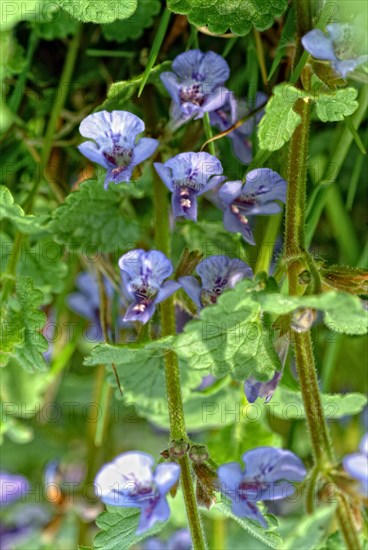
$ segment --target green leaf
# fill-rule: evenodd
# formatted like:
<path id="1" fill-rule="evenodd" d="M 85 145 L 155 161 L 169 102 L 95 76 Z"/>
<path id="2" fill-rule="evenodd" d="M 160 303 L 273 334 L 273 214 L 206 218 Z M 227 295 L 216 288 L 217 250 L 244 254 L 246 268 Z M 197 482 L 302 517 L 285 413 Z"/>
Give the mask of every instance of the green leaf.
<path id="1" fill-rule="evenodd" d="M 15 26 L 18 22 L 27 20 L 36 21 L 41 17 L 45 4 L 44 0 L 13 0 L 3 2 L 2 15 L 0 19 L 0 26 L 1 30 L 8 30 Z"/>
<path id="2" fill-rule="evenodd" d="M 296 128 L 301 123 L 301 117 L 292 109 L 298 98 L 303 97 L 304 93 L 298 90 L 289 84 L 280 84 L 273 89 L 274 94 L 268 102 L 265 108 L 265 114 L 260 121 L 258 136 L 261 149 L 272 151 L 280 149 L 284 144 L 290 140 Z"/>
<path id="3" fill-rule="evenodd" d="M 127 508 L 107 506 L 107 511 L 99 515 L 96 521 L 97 525 L 101 530 L 96 536 L 94 540 L 94 548 L 106 550 L 127 550 L 142 540 L 158 533 L 163 529 L 166 523 L 161 523 L 157 524 L 142 535 L 136 535 L 136 531 L 138 526 L 140 514 L 140 510 Z"/>
<path id="4" fill-rule="evenodd" d="M 107 93 L 107 99 L 99 106 L 97 110 L 107 109 L 108 110 L 119 109 L 136 93 L 143 80 L 144 74 L 143 72 L 142 74 L 127 81 L 121 81 L 113 83 L 110 87 Z M 171 62 L 166 61 L 151 69 L 147 82 L 156 85 L 161 85 L 159 75 L 160 77 L 161 72 L 168 71 L 171 66 Z"/>
<path id="5" fill-rule="evenodd" d="M 367 331 L 367 312 L 363 307 L 361 300 L 357 297 L 347 293 L 335 291 L 331 291 L 318 295 L 310 295 L 298 297 L 265 292 L 253 293 L 254 298 L 258 301 L 264 311 L 280 315 L 287 314 L 298 308 L 310 308 L 320 310 L 324 313 L 324 323 L 332 330 L 349 334 L 365 334 Z"/>
<path id="6" fill-rule="evenodd" d="M 108 2 L 105 0 L 80 0 L 77 2 L 74 0 L 58 0 L 59 5 L 71 14 L 75 18 L 83 22 L 104 23 L 110 23 L 118 19 L 127 19 L 134 13 L 137 7 L 137 0 L 109 0 Z"/>
<path id="7" fill-rule="evenodd" d="M 238 391 L 238 399 L 234 399 L 232 406 L 222 405 L 221 410 L 223 419 L 231 419 L 233 423 L 231 425 L 225 426 L 221 430 L 211 431 L 206 441 L 207 446 L 211 456 L 217 464 L 222 464 L 228 462 L 240 462 L 242 454 L 247 451 L 257 447 L 265 446 L 282 447 L 282 440 L 281 436 L 271 431 L 265 421 L 260 408 L 258 404 L 254 405 L 243 402 L 239 399 L 239 389 Z M 205 412 L 207 416 L 211 411 L 209 408 Z"/>
<path id="8" fill-rule="evenodd" d="M 288 550 L 314 550 L 328 529 L 330 522 L 335 511 L 335 506 L 320 507 L 311 515 L 300 520 L 294 528 L 289 536 L 284 540 L 283 549 Z"/>
<path id="9" fill-rule="evenodd" d="M 367 403 L 367 398 L 364 394 L 356 393 L 350 393 L 346 394 L 321 394 L 322 404 L 327 420 L 332 420 L 360 413 L 364 408 Z M 270 407 L 272 407 L 272 413 L 277 417 L 282 418 L 287 420 L 302 419 L 306 418 L 301 392 L 292 390 L 284 387 L 279 386 L 274 393 Z"/>
<path id="10" fill-rule="evenodd" d="M 222 512 L 227 517 L 232 519 L 243 529 L 249 533 L 255 538 L 262 542 L 269 547 L 277 549 L 280 548 L 283 542 L 279 534 L 271 530 L 266 530 L 255 521 L 253 521 L 247 518 L 241 518 L 233 514 L 228 505 L 224 503 L 219 503 L 214 506 L 214 508 Z M 268 525 L 270 529 L 275 526 L 273 516 L 266 515 L 265 518 L 269 525 Z"/>
<path id="11" fill-rule="evenodd" d="M 33 24 L 35 32 L 40 38 L 47 40 L 51 40 L 67 38 L 67 37 L 76 33 L 79 23 L 70 13 L 55 4 L 55 0 L 47 0 L 48 6 L 44 8 L 43 12 L 47 16 L 36 21 Z"/>
<path id="12" fill-rule="evenodd" d="M 136 40 L 142 35 L 145 29 L 150 27 L 153 25 L 154 17 L 160 12 L 161 6 L 160 2 L 157 0 L 138 0 L 138 4 L 137 9 L 131 17 L 122 21 L 118 20 L 113 23 L 107 24 L 102 26 L 102 34 L 107 40 L 122 43 L 128 40 L 132 39 Z"/>
<path id="13" fill-rule="evenodd" d="M 86 180 L 79 186 L 78 190 L 70 193 L 63 204 L 54 211 L 53 218 L 48 227 L 54 234 L 58 242 L 64 243 L 71 249 L 82 249 L 86 251 L 99 251 L 106 252 L 133 248 L 139 235 L 139 227 L 138 220 L 132 219 L 128 209 L 124 207 L 124 201 L 130 196 L 139 194 L 139 187 L 132 183 L 110 184 L 109 188 L 105 190 L 101 179 Z"/>
<path id="14" fill-rule="evenodd" d="M 42 353 L 48 350 L 48 344 L 45 338 L 40 333 L 46 321 L 46 315 L 38 308 L 43 302 L 43 297 L 42 293 L 33 287 L 32 279 L 24 277 L 18 280 L 16 284 L 16 292 L 15 296 L 10 298 L 2 307 L 1 324 L 1 361 L 2 365 L 6 365 L 10 356 L 15 358 L 22 368 L 30 372 L 37 370 L 47 370 L 47 365 Z"/>
<path id="15" fill-rule="evenodd" d="M 358 107 L 358 103 L 356 100 L 358 92 L 355 88 L 349 87 L 326 93 L 319 92 L 315 99 L 317 114 L 321 121 L 326 122 L 339 121 L 344 120 L 344 117 L 349 116 L 356 111 Z"/>
<path id="16" fill-rule="evenodd" d="M 218 34 L 223 34 L 229 29 L 234 33 L 244 36 L 250 32 L 253 25 L 258 30 L 265 30 L 274 24 L 274 18 L 283 14 L 287 7 L 287 0 L 227 0 L 226 2 L 223 0 L 168 0 L 167 4 L 169 9 L 176 13 L 187 15 L 190 22 L 197 26 L 208 26 L 209 31 Z"/>
<path id="17" fill-rule="evenodd" d="M 164 357 L 164 348 L 168 348 L 168 344 L 159 341 L 150 343 L 147 347 L 116 346 L 105 344 L 98 345 L 92 350 L 92 354 L 85 359 L 84 364 L 88 366 L 106 365 L 111 373 L 110 380 L 112 385 L 116 386 L 115 378 L 113 374 L 111 365 L 115 364 L 118 375 L 123 391 L 124 399 L 136 404 L 138 415 L 150 418 L 151 414 L 168 415 L 167 401 L 164 390 L 165 386 Z M 180 363 L 182 398 L 184 403 L 191 394 L 191 390 L 199 385 L 203 375 L 201 371 Z"/>
<path id="18" fill-rule="evenodd" d="M 239 388 L 230 386 L 222 389 L 216 393 L 210 395 L 194 391 L 185 398 L 184 405 L 184 412 L 186 428 L 190 432 L 197 430 L 209 430 L 212 428 L 223 428 L 230 422 L 233 422 L 234 416 L 231 411 L 239 405 Z M 161 428 L 169 429 L 169 420 L 167 414 L 159 414 L 152 411 L 149 418 L 151 423 L 152 422 Z M 223 433 L 223 429 L 218 432 Z"/>
<path id="19" fill-rule="evenodd" d="M 63 252 L 63 248 L 58 244 L 50 240 L 41 240 L 32 247 L 25 244 L 21 251 L 17 265 L 16 276 L 28 276 L 32 278 L 34 287 L 41 291 L 44 297 L 43 304 L 51 302 L 53 295 L 61 292 L 64 287 L 64 282 L 68 269 L 66 263 L 62 262 Z M 2 271 L 4 271 L 13 247 L 12 241 L 6 234 L 0 234 L 1 240 L 0 266 Z"/>
<path id="20" fill-rule="evenodd" d="M 9 189 L 1 184 L 0 189 L 0 221 L 8 220 L 15 225 L 16 229 L 20 231 L 21 233 L 30 234 L 38 233 L 46 229 L 40 225 L 44 222 L 45 217 L 30 215 L 26 215 L 21 207 L 15 203 L 12 195 Z"/>
<path id="21" fill-rule="evenodd" d="M 187 323 L 183 333 L 179 334 L 174 344 L 174 348 L 178 355 L 188 363 L 194 369 L 204 369 L 217 377 L 221 377 L 229 373 L 236 380 L 242 381 L 249 376 L 254 376 L 259 380 L 268 380 L 280 365 L 279 360 L 267 340 L 267 333 L 260 323 L 260 307 L 252 298 L 251 290 L 256 289 L 256 282 L 249 280 L 245 280 L 234 289 L 225 293 L 219 297 L 217 304 L 204 308 L 201 313 L 200 319 Z"/>

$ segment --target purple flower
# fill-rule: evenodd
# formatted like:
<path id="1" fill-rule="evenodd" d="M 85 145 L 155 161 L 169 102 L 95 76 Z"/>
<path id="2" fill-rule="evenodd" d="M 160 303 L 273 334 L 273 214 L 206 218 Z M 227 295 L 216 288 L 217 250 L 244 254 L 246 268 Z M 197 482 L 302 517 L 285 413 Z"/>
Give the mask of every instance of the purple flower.
<path id="1" fill-rule="evenodd" d="M 240 180 L 227 182 L 221 187 L 218 194 L 224 209 L 224 226 L 228 231 L 241 233 L 244 239 L 250 244 L 255 245 L 255 242 L 248 218 L 250 216 L 275 214 L 281 211 L 281 207 L 277 201 L 286 202 L 286 192 L 287 182 L 283 180 L 279 174 L 268 168 L 261 168 L 253 170 L 247 174 L 245 185 Z"/>
<path id="2" fill-rule="evenodd" d="M 87 338 L 91 341 L 101 341 L 103 337 L 100 321 L 100 306 L 99 291 L 97 283 L 94 277 L 88 272 L 84 272 L 79 274 L 76 281 L 77 292 L 73 292 L 67 296 L 67 304 L 71 310 L 80 316 L 92 322 L 87 331 Z M 111 296 L 113 292 L 113 289 L 110 283 L 105 278 L 104 282 L 107 295 Z"/>
<path id="3" fill-rule="evenodd" d="M 119 266 L 122 272 L 123 285 L 129 299 L 134 301 L 127 310 L 123 321 L 139 321 L 142 323 L 147 323 L 154 313 L 157 304 L 163 301 L 176 291 L 180 287 L 179 283 L 172 281 L 163 281 L 172 274 L 173 270 L 172 264 L 162 252 L 154 250 L 146 252 L 140 248 L 129 252 L 122 256 L 119 261 Z"/>
<path id="4" fill-rule="evenodd" d="M 31 546 L 23 546 L 39 533 L 42 527 L 44 527 L 51 519 L 49 510 L 39 505 L 25 504 L 16 508 L 11 515 L 5 518 L 6 523 L 0 523 L 0 544 L 1 550 L 13 550 L 21 545 L 25 548 Z"/>
<path id="5" fill-rule="evenodd" d="M 282 372 L 278 371 L 275 371 L 274 375 L 269 381 L 265 382 L 261 382 L 257 381 L 254 377 L 249 377 L 244 383 L 244 392 L 246 396 L 249 403 L 254 403 L 258 397 L 265 398 L 265 403 L 268 403 L 271 399 L 276 388 L 282 376 Z"/>
<path id="6" fill-rule="evenodd" d="M 102 467 L 95 479 L 95 485 L 96 493 L 105 504 L 113 506 L 140 508 L 141 514 L 137 534 L 140 534 L 148 530 L 158 521 L 167 521 L 171 512 L 166 499 L 167 492 L 178 482 L 180 467 L 174 463 L 161 463 L 153 470 L 154 460 L 151 455 L 136 451 L 122 453 L 112 462 Z"/>
<path id="7" fill-rule="evenodd" d="M 9 504 L 18 500 L 22 499 L 29 489 L 29 485 L 28 480 L 24 477 L 20 475 L 15 475 L 1 470 L 0 475 L 0 505 L 3 506 Z"/>
<path id="8" fill-rule="evenodd" d="M 138 134 L 142 133 L 145 128 L 144 122 L 134 114 L 124 111 L 101 111 L 88 116 L 81 122 L 79 130 L 82 136 L 93 140 L 82 143 L 78 148 L 80 152 L 90 160 L 107 169 L 105 181 L 105 190 L 110 182 L 119 183 L 123 181 L 129 182 L 131 178 L 134 167 L 151 156 L 158 146 L 158 141 L 151 138 L 141 138 L 136 140 Z"/>
<path id="9" fill-rule="evenodd" d="M 166 541 L 163 540 L 158 537 L 154 537 L 146 540 L 144 544 L 144 550 L 192 550 L 192 543 L 190 534 L 187 529 L 181 529 L 177 531 Z"/>
<path id="10" fill-rule="evenodd" d="M 173 130 L 193 117 L 198 119 L 203 117 L 205 113 L 217 110 L 224 104 L 229 93 L 223 85 L 230 75 L 230 70 L 226 61 L 219 55 L 211 51 L 204 53 L 199 50 L 190 50 L 177 56 L 172 64 L 172 72 L 164 72 L 159 76 L 173 101 L 171 111 L 172 125 Z"/>
<path id="11" fill-rule="evenodd" d="M 204 152 L 196 153 L 188 152 L 179 154 L 164 163 L 154 163 L 156 171 L 165 185 L 172 193 L 172 205 L 174 217 L 182 216 L 193 221 L 197 221 L 197 196 L 201 195 L 224 181 L 224 177 L 220 175 L 223 171 L 222 165 L 216 157 Z"/>
<path id="12" fill-rule="evenodd" d="M 343 466 L 347 473 L 352 477 L 360 482 L 360 486 L 362 494 L 368 498 L 368 431 L 362 438 L 359 446 L 360 452 L 353 453 L 348 455 L 344 457 L 343 462 Z"/>
<path id="13" fill-rule="evenodd" d="M 326 26 L 327 32 L 327 36 L 322 30 L 316 29 L 312 30 L 302 37 L 302 45 L 314 58 L 326 61 L 330 61 L 334 70 L 344 78 L 357 67 L 368 60 L 368 55 L 359 55 L 354 52 L 354 47 L 357 42 L 355 36 L 355 27 L 349 24 L 332 23 Z"/>
<path id="14" fill-rule="evenodd" d="M 267 100 L 267 96 L 260 91 L 253 102 L 241 101 L 236 102 L 231 100 L 229 96 L 225 104 L 219 109 L 211 113 L 210 118 L 212 125 L 217 127 L 221 132 L 225 131 L 240 119 L 252 111 L 265 104 Z M 259 122 L 264 114 L 264 110 L 263 109 L 235 130 L 234 130 L 226 136 L 231 140 L 233 153 L 241 163 L 248 164 L 252 161 L 252 150 L 249 138 L 253 133 L 255 127 Z"/>
<path id="15" fill-rule="evenodd" d="M 224 290 L 233 288 L 239 281 L 245 278 L 251 278 L 253 275 L 252 269 L 244 262 L 238 259 L 231 259 L 226 256 L 220 255 L 214 255 L 204 260 L 198 264 L 196 271 L 201 279 L 202 284 L 200 285 L 197 279 L 192 276 L 184 276 L 179 278 L 179 283 L 192 300 L 195 302 L 199 309 L 206 305 L 216 303 L 218 297 Z"/>
<path id="16" fill-rule="evenodd" d="M 245 465 L 245 472 L 237 462 L 224 464 L 218 468 L 218 474 L 221 485 L 221 492 L 232 501 L 232 510 L 235 515 L 248 518 L 259 522 L 263 527 L 267 527 L 267 522 L 255 503 L 262 500 L 276 500 L 284 498 L 292 494 L 295 490 L 291 482 L 303 481 L 306 471 L 302 462 L 292 451 L 278 449 L 271 447 L 259 447 L 243 454 L 242 458 Z"/>
<path id="17" fill-rule="evenodd" d="M 281 379 L 289 348 L 289 339 L 287 335 L 284 335 L 277 338 L 274 345 L 276 351 L 279 357 L 282 366 L 281 371 L 276 371 L 271 379 L 266 382 L 259 382 L 253 376 L 246 379 L 244 383 L 244 392 L 249 403 L 252 403 L 256 401 L 258 397 L 265 398 L 265 403 L 268 403 L 271 399 Z"/>

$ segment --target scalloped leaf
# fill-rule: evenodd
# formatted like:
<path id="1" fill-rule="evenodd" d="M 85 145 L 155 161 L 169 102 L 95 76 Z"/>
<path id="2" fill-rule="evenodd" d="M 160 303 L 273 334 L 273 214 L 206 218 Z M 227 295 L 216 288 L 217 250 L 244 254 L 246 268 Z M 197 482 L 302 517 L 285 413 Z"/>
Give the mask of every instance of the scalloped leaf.
<path id="1" fill-rule="evenodd" d="M 73 16 L 74 18 L 84 22 L 91 22 L 100 24 L 113 22 L 118 19 L 125 19 L 131 16 L 135 11 L 137 7 L 137 0 L 109 0 L 108 2 L 105 0 L 80 0 L 77 2 L 74 0 L 58 0 L 59 5 Z"/>
<path id="2" fill-rule="evenodd" d="M 132 183 L 110 184 L 109 188 L 105 190 L 101 179 L 85 180 L 77 190 L 70 193 L 63 204 L 56 209 L 53 213 L 52 219 L 48 226 L 55 236 L 58 242 L 65 244 L 71 249 L 82 249 L 87 252 L 99 251 L 106 252 L 129 249 L 133 248 L 139 236 L 139 225 L 138 220 L 132 219 L 124 207 L 124 200 L 130 196 L 140 196 L 140 191 L 138 186 Z"/>
<path id="3" fill-rule="evenodd" d="M 176 13 L 187 15 L 190 22 L 197 26 L 207 26 L 210 32 L 218 34 L 223 34 L 229 29 L 234 33 L 243 36 L 249 33 L 253 26 L 258 30 L 264 30 L 272 26 L 275 18 L 283 14 L 287 7 L 287 0 L 176 0 L 167 0 L 168 9 Z"/>
<path id="4" fill-rule="evenodd" d="M 112 23 L 108 24 L 102 26 L 102 32 L 105 39 L 121 43 L 131 39 L 135 40 L 141 37 L 145 29 L 151 27 L 154 21 L 154 17 L 160 12 L 161 4 L 158 0 L 138 0 L 138 4 L 137 9 L 133 15 L 127 19 L 123 20 L 118 20 Z"/>

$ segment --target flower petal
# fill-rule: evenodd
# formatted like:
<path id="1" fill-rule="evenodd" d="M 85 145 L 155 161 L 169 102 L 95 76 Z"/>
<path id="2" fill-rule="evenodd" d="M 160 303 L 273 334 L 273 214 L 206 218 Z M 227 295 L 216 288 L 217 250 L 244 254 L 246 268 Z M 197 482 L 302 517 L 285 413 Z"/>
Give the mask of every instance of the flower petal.
<path id="1" fill-rule="evenodd" d="M 160 74 L 160 78 L 167 91 L 171 97 L 174 102 L 180 104 L 180 84 L 177 77 L 174 73 L 170 72 L 164 72 Z"/>
<path id="2" fill-rule="evenodd" d="M 148 530 L 158 521 L 164 522 L 167 521 L 170 516 L 170 509 L 167 502 L 166 498 L 162 497 L 156 502 L 149 501 L 146 505 L 142 507 L 140 519 L 138 527 L 136 533 L 138 535 L 143 533 Z"/>
<path id="3" fill-rule="evenodd" d="M 180 466 L 175 463 L 163 463 L 158 465 L 154 473 L 154 480 L 158 488 L 161 495 L 164 495 L 178 482 L 180 473 Z"/>
<path id="4" fill-rule="evenodd" d="M 240 195 L 243 183 L 240 179 L 235 181 L 229 181 L 224 184 L 220 189 L 218 194 L 220 198 L 224 205 L 228 206 Z"/>
<path id="5" fill-rule="evenodd" d="M 100 165 L 107 169 L 110 166 L 106 158 L 100 151 L 100 150 L 94 142 L 88 141 L 82 143 L 77 147 L 81 154 L 82 154 L 91 161 Z"/>
<path id="6" fill-rule="evenodd" d="M 244 499 L 238 498 L 232 502 L 232 512 L 236 515 L 240 517 L 246 517 L 253 520 L 258 522 L 265 528 L 267 528 L 267 522 L 258 508 L 257 505 Z"/>
<path id="7" fill-rule="evenodd" d="M 196 194 L 192 190 L 183 188 L 180 190 L 175 190 L 172 195 L 172 206 L 173 214 L 175 218 L 179 217 L 183 217 L 193 221 L 197 221 L 197 203 Z"/>
<path id="8" fill-rule="evenodd" d="M 252 194 L 257 196 L 257 200 L 260 198 L 264 202 L 268 202 L 278 200 L 285 202 L 286 200 L 286 196 L 287 182 L 276 172 L 267 168 L 259 168 L 249 172 L 246 178 L 246 182 L 241 192 L 247 195 Z"/>
<path id="9" fill-rule="evenodd" d="M 226 178 L 225 176 L 213 176 L 213 177 L 209 179 L 206 185 L 197 193 L 197 197 L 209 191 L 224 182 Z"/>
<path id="10" fill-rule="evenodd" d="M 155 298 L 154 303 L 157 304 L 165 300 L 180 288 L 180 284 L 178 282 L 170 280 L 171 281 L 166 281 L 161 287 L 158 292 Z"/>
<path id="11" fill-rule="evenodd" d="M 183 289 L 198 307 L 198 308 L 202 308 L 201 299 L 201 288 L 196 278 L 192 276 L 183 276 L 179 277 L 178 281 Z"/>
<path id="12" fill-rule="evenodd" d="M 163 164 L 164 163 L 154 162 L 154 167 L 161 180 L 170 191 L 174 191 L 175 187 L 174 189 L 172 178 L 172 174 L 171 169 Z"/>
<path id="13" fill-rule="evenodd" d="M 141 249 L 135 249 L 123 255 L 119 260 L 119 268 L 129 276 L 130 280 L 142 276 L 155 282 L 159 285 L 168 277 L 172 274 L 173 270 L 172 264 L 162 252 L 154 250 L 146 252 Z"/>
<path id="14" fill-rule="evenodd" d="M 224 86 L 220 86 L 213 91 L 214 92 L 209 93 L 205 102 L 202 106 L 203 111 L 208 112 L 215 111 L 219 109 L 224 105 L 229 94 L 229 92 Z"/>
<path id="15" fill-rule="evenodd" d="M 148 158 L 154 153 L 158 146 L 158 140 L 151 138 L 141 138 L 138 142 L 134 149 L 132 161 L 132 165 L 136 165 L 144 161 Z"/>
<path id="16" fill-rule="evenodd" d="M 113 183 L 117 184 L 123 182 L 127 183 L 130 181 L 134 167 L 131 163 L 130 165 L 124 167 L 116 168 L 109 168 L 106 175 L 104 183 L 104 188 L 108 190 L 109 183 L 113 182 Z"/>
<path id="17" fill-rule="evenodd" d="M 352 453 L 343 458 L 343 463 L 344 469 L 354 478 L 360 481 L 360 482 L 368 484 L 368 463 L 367 456 L 361 453 Z"/>
<path id="18" fill-rule="evenodd" d="M 228 494 L 236 491 L 237 488 L 242 479 L 243 473 L 240 465 L 236 462 L 232 462 L 221 465 L 218 469 L 217 472 L 221 486 L 221 492 Z"/>
<path id="19" fill-rule="evenodd" d="M 317 29 L 313 29 L 302 37 L 301 41 L 304 48 L 310 54 L 317 59 L 333 61 L 337 59 L 334 51 L 333 42 L 330 36 L 325 35 L 322 30 Z"/>
<path id="20" fill-rule="evenodd" d="M 237 233 L 237 232 L 241 233 L 245 241 L 252 245 L 255 245 L 255 242 L 252 231 L 252 230 L 248 220 L 247 223 L 241 223 L 239 219 L 233 214 L 230 208 L 226 208 L 224 212 L 224 218 L 223 220 L 224 226 L 228 231 Z"/>
<path id="21" fill-rule="evenodd" d="M 187 79 L 193 79 L 193 73 L 199 66 L 204 54 L 198 49 L 193 50 L 188 50 L 188 51 L 178 55 L 174 60 L 172 64 L 172 69 L 182 80 Z"/>
<path id="22" fill-rule="evenodd" d="M 246 467 L 245 476 L 246 480 L 252 480 L 256 478 L 261 481 L 270 482 L 274 482 L 283 480 L 292 481 L 302 481 L 306 474 L 306 470 L 300 458 L 290 451 L 286 450 L 278 449 L 271 447 L 259 447 L 243 454 L 242 457 Z"/>
<path id="23" fill-rule="evenodd" d="M 137 321 L 143 323 L 141 324 L 146 324 L 152 317 L 154 313 L 156 308 L 154 302 L 147 304 L 141 304 L 135 300 L 127 309 L 123 319 L 124 322 L 133 321 Z"/>

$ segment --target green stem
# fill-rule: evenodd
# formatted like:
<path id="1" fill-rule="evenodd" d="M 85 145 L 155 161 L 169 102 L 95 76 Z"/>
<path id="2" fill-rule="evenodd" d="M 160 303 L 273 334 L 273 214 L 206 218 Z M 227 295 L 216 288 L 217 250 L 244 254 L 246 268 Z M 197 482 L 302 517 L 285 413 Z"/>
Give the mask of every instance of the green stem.
<path id="1" fill-rule="evenodd" d="M 172 350 L 165 353 L 164 361 L 170 428 L 170 437 L 174 440 L 183 439 L 188 441 L 186 430 L 180 380 L 180 373 L 177 355 Z M 196 501 L 188 454 L 178 460 L 181 467 L 181 483 L 189 526 L 194 550 L 205 550 L 207 546 Z M 156 247 L 169 257 L 170 253 L 170 234 L 167 190 L 155 172 L 153 172 L 153 195 L 155 223 L 155 241 Z M 176 334 L 174 301 L 171 297 L 160 304 L 162 335 L 164 336 Z"/>
<path id="2" fill-rule="evenodd" d="M 306 413 L 307 423 L 311 439 L 315 463 L 321 467 L 327 461 L 333 461 L 333 452 L 331 447 L 325 418 L 320 395 L 316 370 L 314 362 L 311 334 L 308 330 L 307 332 L 294 334 L 295 354 L 297 369 L 303 401 Z"/>
<path id="3" fill-rule="evenodd" d="M 289 294 L 301 294 L 298 278 L 301 267 L 301 260 L 306 258 L 305 245 L 305 218 L 307 167 L 310 114 L 310 103 L 299 99 L 296 104 L 295 111 L 301 116 L 301 123 L 297 128 L 290 141 L 287 172 L 288 188 L 286 208 L 285 253 L 288 270 Z M 313 352 L 311 334 L 307 332 L 293 334 L 295 349 L 296 364 L 300 385 L 313 452 L 315 464 L 314 476 L 317 476 L 317 472 L 329 467 L 334 458 L 321 400 Z M 337 515 L 342 533 L 346 544 L 349 550 L 359 549 L 360 545 L 355 526 L 344 495 L 341 495 Z M 310 0 L 295 0 L 294 4 L 296 13 L 298 41 L 295 60 L 297 64 L 303 55 L 300 45 L 300 39 L 311 27 Z M 307 66 L 303 83 L 308 91 L 309 70 Z M 299 79 L 296 86 L 303 87 Z"/>
<path id="4" fill-rule="evenodd" d="M 43 141 L 43 145 L 38 173 L 35 182 L 28 198 L 25 209 L 28 213 L 32 208 L 34 197 L 41 182 L 43 175 L 48 163 L 53 146 L 53 139 L 60 114 L 67 98 L 72 78 L 79 47 L 81 38 L 81 26 L 76 33 L 70 42 L 67 53 L 55 99 Z M 63 197 L 51 178 L 49 182 L 58 200 L 62 203 Z"/>
<path id="5" fill-rule="evenodd" d="M 214 141 L 212 140 L 213 136 L 209 113 L 205 112 L 203 119 L 203 124 L 205 132 L 206 139 L 206 143 L 208 143 L 209 150 L 211 155 L 216 156 L 216 151 Z"/>
<path id="6" fill-rule="evenodd" d="M 28 213 L 32 210 L 33 201 L 38 188 L 42 180 L 42 176 L 49 160 L 53 145 L 53 138 L 60 113 L 66 100 L 74 68 L 81 37 L 81 32 L 78 30 L 70 43 L 52 111 L 44 139 L 44 145 L 41 154 L 40 162 L 34 184 L 28 197 L 25 207 L 25 212 Z M 10 255 L 5 273 L 7 277 L 5 278 L 2 293 L 2 299 L 5 300 L 13 287 L 16 268 L 19 254 L 26 236 L 20 233 L 17 233 L 11 255 Z M 63 199 L 57 186 L 53 183 L 51 178 L 49 183 L 58 199 L 62 202 Z"/>

